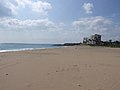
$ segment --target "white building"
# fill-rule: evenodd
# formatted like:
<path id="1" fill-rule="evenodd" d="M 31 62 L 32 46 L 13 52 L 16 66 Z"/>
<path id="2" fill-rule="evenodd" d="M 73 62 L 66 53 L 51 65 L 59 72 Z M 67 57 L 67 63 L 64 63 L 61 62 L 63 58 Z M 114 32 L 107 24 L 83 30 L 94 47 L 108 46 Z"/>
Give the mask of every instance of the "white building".
<path id="1" fill-rule="evenodd" d="M 83 38 L 83 42 L 84 44 L 97 45 L 101 45 L 101 35 L 96 34 L 94 35 L 89 36 L 91 37 L 87 37 Z"/>

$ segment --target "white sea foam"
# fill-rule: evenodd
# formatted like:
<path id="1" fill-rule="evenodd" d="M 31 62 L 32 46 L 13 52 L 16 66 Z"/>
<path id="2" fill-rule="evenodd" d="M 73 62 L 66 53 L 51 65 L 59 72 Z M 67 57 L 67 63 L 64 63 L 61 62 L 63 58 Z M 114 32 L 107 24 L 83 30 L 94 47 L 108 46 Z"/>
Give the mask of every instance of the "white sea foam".
<path id="1" fill-rule="evenodd" d="M 9 52 L 22 51 L 33 50 L 42 49 L 46 49 L 44 48 L 22 48 L 24 49 L 19 49 L 7 50 L 0 50 L 0 52 Z"/>

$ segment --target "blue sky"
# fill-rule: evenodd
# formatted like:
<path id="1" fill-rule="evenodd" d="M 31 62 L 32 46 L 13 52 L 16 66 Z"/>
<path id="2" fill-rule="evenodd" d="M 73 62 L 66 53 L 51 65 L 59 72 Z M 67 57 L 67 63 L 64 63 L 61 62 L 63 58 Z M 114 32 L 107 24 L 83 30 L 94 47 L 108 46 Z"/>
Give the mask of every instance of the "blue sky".
<path id="1" fill-rule="evenodd" d="M 120 0 L 0 0 L 0 42 L 3 43 L 54 43 L 75 42 L 82 42 L 83 37 L 89 36 L 96 33 L 102 35 L 102 40 L 110 40 L 108 39 L 116 40 L 120 40 Z"/>

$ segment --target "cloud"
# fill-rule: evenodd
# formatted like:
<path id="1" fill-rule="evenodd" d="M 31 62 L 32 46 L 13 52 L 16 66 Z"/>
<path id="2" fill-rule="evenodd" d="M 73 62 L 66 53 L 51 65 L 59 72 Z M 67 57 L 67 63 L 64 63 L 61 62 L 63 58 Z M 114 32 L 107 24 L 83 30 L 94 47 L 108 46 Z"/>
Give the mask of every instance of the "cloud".
<path id="1" fill-rule="evenodd" d="M 16 41 L 19 42 L 41 42 L 48 43 L 48 42 L 52 43 L 56 43 L 73 42 L 78 42 L 82 41 L 82 38 L 88 36 L 89 36 L 96 33 L 102 35 L 102 39 L 107 40 L 111 39 L 114 40 L 120 40 L 120 26 L 119 24 L 115 24 L 114 21 L 111 20 L 107 18 L 100 16 L 95 16 L 97 17 L 92 17 L 82 18 L 78 20 L 77 20 L 72 23 L 73 27 L 70 27 L 66 25 L 67 24 L 60 22 L 62 23 L 56 23 L 52 21 L 51 22 L 48 18 L 42 19 L 33 20 L 31 19 L 21 20 L 13 18 L 9 18 L 3 17 L 5 18 L 0 18 L 0 41 L 4 42 L 5 41 L 12 41 L 12 39 L 14 43 Z"/>
<path id="2" fill-rule="evenodd" d="M 120 37 L 120 30 L 119 25 L 115 25 L 117 24 L 113 21 L 107 18 L 100 16 L 94 16 L 96 17 L 92 17 L 82 18 L 73 22 L 72 24 L 76 31 L 80 33 L 81 35 L 85 37 L 85 36 L 89 36 L 89 35 L 97 33 L 103 35 L 104 38 L 106 39 L 110 39 L 110 38 L 115 40 L 116 39 L 119 37 Z"/>
<path id="3" fill-rule="evenodd" d="M 12 14 L 10 9 L 6 7 L 1 4 L 0 5 L 0 17 L 9 16 L 13 15 Z"/>
<path id="4" fill-rule="evenodd" d="M 30 0 L 16 0 L 16 1 L 18 5 L 18 7 L 20 7 L 24 8 L 28 5 L 31 5 L 32 1 Z"/>
<path id="5" fill-rule="evenodd" d="M 52 7 L 50 3 L 39 1 L 32 3 L 32 10 L 39 13 L 46 14 L 47 14 L 47 10 L 51 9 Z"/>
<path id="6" fill-rule="evenodd" d="M 48 10 L 52 9 L 52 8 L 51 4 L 47 2 L 39 1 L 25 0 L 1 0 L 0 3 L 0 17 L 5 17 L 3 16 L 7 17 L 15 15 L 17 15 L 19 12 L 18 13 L 19 9 L 23 9 L 27 7 L 28 11 L 30 9 L 32 11 L 40 14 L 41 15 L 47 15 Z"/>
<path id="7" fill-rule="evenodd" d="M 92 3 L 85 3 L 84 2 L 83 7 L 87 14 L 92 14 L 94 12 L 92 10 L 94 6 L 93 5 Z"/>
<path id="8" fill-rule="evenodd" d="M 9 17 L 15 15 L 17 15 L 17 10 L 22 7 L 23 7 L 23 5 L 22 0 L 20 3 L 20 0 L 1 0 L 0 3 L 1 3 L 0 6 L 0 15 L 1 13 L 3 17 Z M 26 1 L 27 0 L 25 0 L 25 1 Z M 25 6 L 25 5 L 24 4 L 24 6 Z M 3 11 L 4 11 L 4 12 L 3 13 Z"/>
<path id="9" fill-rule="evenodd" d="M 112 21 L 101 16 L 97 16 L 95 17 L 82 18 L 78 20 L 73 22 L 73 25 L 76 29 L 81 30 L 88 30 L 99 31 L 103 31 L 108 29 L 106 28 L 112 24 Z"/>
<path id="10" fill-rule="evenodd" d="M 23 30 L 21 29 L 28 30 L 53 30 L 57 28 L 57 25 L 48 19 L 49 18 L 43 19 L 33 20 L 29 19 L 25 20 L 20 20 L 13 18 L 0 18 L 0 27 L 1 25 L 0 30 L 9 30 L 7 29 L 12 30 L 12 29 L 17 30 Z"/>
<path id="11" fill-rule="evenodd" d="M 14 2 L 7 0 L 6 0 L 4 5 L 11 10 L 12 17 L 13 15 L 17 15 L 17 13 L 18 7 L 16 2 L 14 0 Z M 6 10 L 6 12 L 7 12 L 7 11 Z"/>
<path id="12" fill-rule="evenodd" d="M 64 29 L 65 25 L 65 24 L 61 22 L 62 23 L 56 23 L 49 20 L 48 18 L 44 19 L 30 20 L 32 19 L 20 20 L 15 18 L 11 18 L 3 17 L 5 18 L 0 18 L 0 42 L 26 42 L 24 43 L 28 42 L 45 43 L 58 43 L 66 41 L 66 38 L 68 41 L 70 37 L 69 36 L 70 34 L 74 34 L 73 33 Z M 72 40 L 71 38 L 70 40 Z"/>

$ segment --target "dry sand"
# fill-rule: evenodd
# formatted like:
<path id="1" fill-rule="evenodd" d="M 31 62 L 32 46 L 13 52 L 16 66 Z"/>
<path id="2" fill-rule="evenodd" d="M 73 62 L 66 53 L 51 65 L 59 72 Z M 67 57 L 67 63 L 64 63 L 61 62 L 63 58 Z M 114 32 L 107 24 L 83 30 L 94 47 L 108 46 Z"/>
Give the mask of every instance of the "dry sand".
<path id="1" fill-rule="evenodd" d="M 110 48 L 94 47 L 74 46 L 76 47 L 72 47 L 53 49 L 38 50 L 30 51 L 10 52 L 0 53 L 0 90 L 120 90 L 120 49 L 116 48 Z"/>

